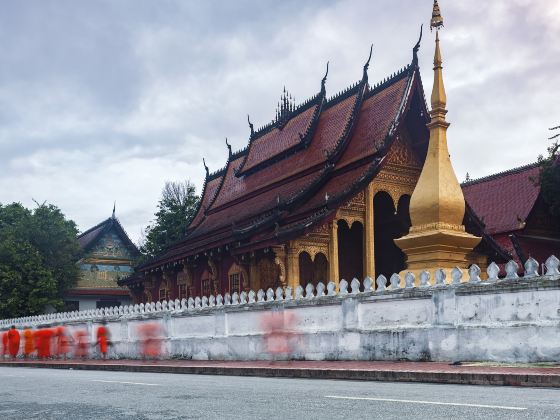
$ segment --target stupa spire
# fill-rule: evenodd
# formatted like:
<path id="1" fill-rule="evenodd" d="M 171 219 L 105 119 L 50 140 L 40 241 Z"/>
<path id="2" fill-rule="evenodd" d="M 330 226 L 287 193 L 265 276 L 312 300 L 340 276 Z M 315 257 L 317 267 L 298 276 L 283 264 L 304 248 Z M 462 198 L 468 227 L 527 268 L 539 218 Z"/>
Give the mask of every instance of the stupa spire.
<path id="1" fill-rule="evenodd" d="M 446 120 L 446 96 L 443 79 L 443 61 L 440 47 L 439 30 L 444 24 L 439 11 L 439 6 L 436 0 L 432 16 L 431 27 L 436 29 L 434 60 L 434 77 L 430 111 L 431 121 L 427 124 L 430 134 L 428 149 L 421 173 L 410 200 L 410 215 L 412 224 L 409 234 L 394 241 L 407 255 L 408 270 L 445 268 L 450 269 L 456 266 L 466 268 L 470 263 L 469 259 L 473 249 L 482 240 L 466 232 L 463 223 L 465 211 L 465 201 L 463 193 L 452 166 L 448 149 L 446 133 L 450 124 Z"/>
<path id="2" fill-rule="evenodd" d="M 436 44 L 434 56 L 434 79 L 432 92 L 431 97 L 431 106 L 433 110 L 445 111 L 447 101 L 445 89 L 443 79 L 443 64 L 440 47 L 439 34 L 439 30 L 436 33 Z"/>

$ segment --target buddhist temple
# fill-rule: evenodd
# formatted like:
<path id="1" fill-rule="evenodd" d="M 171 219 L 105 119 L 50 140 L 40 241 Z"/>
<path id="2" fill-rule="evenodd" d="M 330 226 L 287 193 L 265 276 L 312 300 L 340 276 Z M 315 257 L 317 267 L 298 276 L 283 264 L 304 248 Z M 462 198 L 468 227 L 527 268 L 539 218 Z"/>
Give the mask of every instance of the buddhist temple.
<path id="1" fill-rule="evenodd" d="M 95 309 L 129 304 L 131 300 L 127 289 L 116 284 L 119 278 L 129 275 L 133 270 L 134 261 L 140 255 L 138 249 L 132 242 L 116 217 L 114 210 L 112 216 L 102 222 L 80 234 L 78 240 L 84 255 L 81 260 L 77 262 L 81 270 L 81 275 L 75 287 L 67 291 L 64 298 L 66 311 Z"/>
<path id="2" fill-rule="evenodd" d="M 329 97 L 327 93 L 328 66 L 325 74 L 317 83 L 317 94 L 296 106 L 284 92 L 274 121 L 257 130 L 249 120 L 249 145 L 235 152 L 228 143 L 228 158 L 224 167 L 211 173 L 205 164 L 206 174 L 199 208 L 183 239 L 168 247 L 166 251 L 138 267 L 133 275 L 120 280 L 118 284 L 129 287 L 135 303 L 253 290 L 302 285 L 356 278 L 387 276 L 408 269 L 407 256 L 394 241 L 409 234 L 412 224 L 410 208 L 411 198 L 421 176 L 434 161 L 427 158 L 433 138 L 447 149 L 446 139 L 440 135 L 446 126 L 441 54 L 438 41 L 435 54 L 434 87 L 442 89 L 432 99 L 432 111 L 428 110 L 418 64 L 421 37 L 411 50 L 411 62 L 378 83 L 370 83 L 367 70 L 372 63 L 372 51 L 362 67 L 360 79 L 341 92 Z M 469 238 L 461 246 L 461 256 L 453 259 L 453 264 L 461 263 L 463 269 L 476 262 L 483 269 L 489 260 L 504 262 L 511 258 L 511 253 L 490 234 L 481 218 L 465 199 L 449 162 L 445 164 L 453 175 L 455 203 L 452 212 L 453 232 L 451 243 L 458 244 L 456 237 Z M 425 182 L 432 182 L 435 178 L 429 175 Z M 450 160 L 440 152 L 440 158 Z"/>

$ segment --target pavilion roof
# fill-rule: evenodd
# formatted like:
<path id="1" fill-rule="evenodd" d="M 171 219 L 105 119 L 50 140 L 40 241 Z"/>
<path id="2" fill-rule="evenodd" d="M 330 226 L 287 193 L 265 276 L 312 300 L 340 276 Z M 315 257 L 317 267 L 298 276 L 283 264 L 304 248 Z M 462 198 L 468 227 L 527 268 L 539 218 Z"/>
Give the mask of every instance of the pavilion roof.
<path id="1" fill-rule="evenodd" d="M 139 255 L 138 247 L 130 240 L 128 235 L 116 217 L 110 217 L 80 234 L 77 239 L 83 251 L 86 252 L 94 246 L 98 239 L 99 239 L 106 233 L 114 228 L 121 239 L 131 254 L 135 256 Z"/>
<path id="2" fill-rule="evenodd" d="M 212 175 L 207 174 L 199 209 L 184 239 L 171 246 L 161 255 L 138 268 L 144 270 L 216 247 L 236 243 L 239 248 L 289 237 L 322 222 L 332 214 L 333 210 L 370 182 L 380 169 L 385 155 L 396 134 L 398 125 L 404 117 L 415 92 L 421 97 L 425 116 L 427 115 L 418 66 L 415 61 L 373 87 L 368 84 L 367 69 L 369 59 L 364 68 L 362 79 L 333 97 L 327 100 L 323 80 L 320 92 L 301 106 L 293 108 L 288 117 L 252 133 L 247 148 L 235 153 L 230 153 L 225 168 Z"/>
<path id="3" fill-rule="evenodd" d="M 528 217 L 536 202 L 540 192 L 539 175 L 540 168 L 538 163 L 534 163 L 463 183 L 462 187 L 465 199 L 485 224 L 487 232 L 491 235 L 523 229 Z"/>

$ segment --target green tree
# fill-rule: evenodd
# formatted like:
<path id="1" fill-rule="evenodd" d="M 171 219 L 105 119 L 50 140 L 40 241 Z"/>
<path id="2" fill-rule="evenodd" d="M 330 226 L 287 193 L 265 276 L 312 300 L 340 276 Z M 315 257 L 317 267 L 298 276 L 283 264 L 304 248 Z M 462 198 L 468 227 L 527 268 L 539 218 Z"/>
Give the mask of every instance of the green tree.
<path id="1" fill-rule="evenodd" d="M 545 158 L 541 156 L 538 158 L 541 163 L 540 181 L 543 198 L 550 208 L 551 214 L 560 218 L 560 144 L 558 139 L 560 138 L 560 132 L 550 137 L 550 140 L 554 140 L 553 144 L 548 148 L 548 156 Z M 549 129 L 555 131 L 560 130 L 560 126 Z"/>
<path id="2" fill-rule="evenodd" d="M 162 251 L 170 244 L 182 238 L 185 234 L 186 228 L 194 216 L 197 209 L 199 201 L 194 184 L 188 180 L 183 182 L 166 182 L 161 195 L 154 221 L 144 229 L 144 239 L 140 249 L 145 258 L 153 257 Z"/>
<path id="3" fill-rule="evenodd" d="M 40 314 L 48 304 L 60 311 L 63 305 L 62 296 L 67 289 L 75 284 L 79 276 L 79 269 L 76 263 L 82 254 L 77 238 L 78 231 L 74 222 L 66 219 L 59 209 L 52 205 L 41 204 L 32 210 L 26 209 L 19 202 L 7 205 L 0 205 L 0 317 L 5 318 Z"/>

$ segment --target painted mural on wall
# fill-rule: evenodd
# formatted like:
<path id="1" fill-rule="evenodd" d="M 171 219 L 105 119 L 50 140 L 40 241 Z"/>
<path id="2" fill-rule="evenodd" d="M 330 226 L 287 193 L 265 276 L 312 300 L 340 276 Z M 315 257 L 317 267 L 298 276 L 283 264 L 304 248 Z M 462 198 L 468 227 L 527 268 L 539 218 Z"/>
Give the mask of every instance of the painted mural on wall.
<path id="1" fill-rule="evenodd" d="M 132 261 L 133 257 L 122 240 L 116 232 L 111 231 L 101 237 L 98 241 L 87 254 L 80 265 L 82 272 L 81 280 L 78 283 L 78 287 L 87 288 L 112 287 L 118 287 L 116 282 L 119 278 L 132 272 Z M 115 263 L 110 262 L 115 259 Z"/>
<path id="2" fill-rule="evenodd" d="M 97 244 L 93 247 L 88 256 L 88 257 L 107 258 L 130 259 L 134 258 L 132 256 L 123 242 L 119 237 L 116 232 L 109 232 L 100 239 Z"/>

